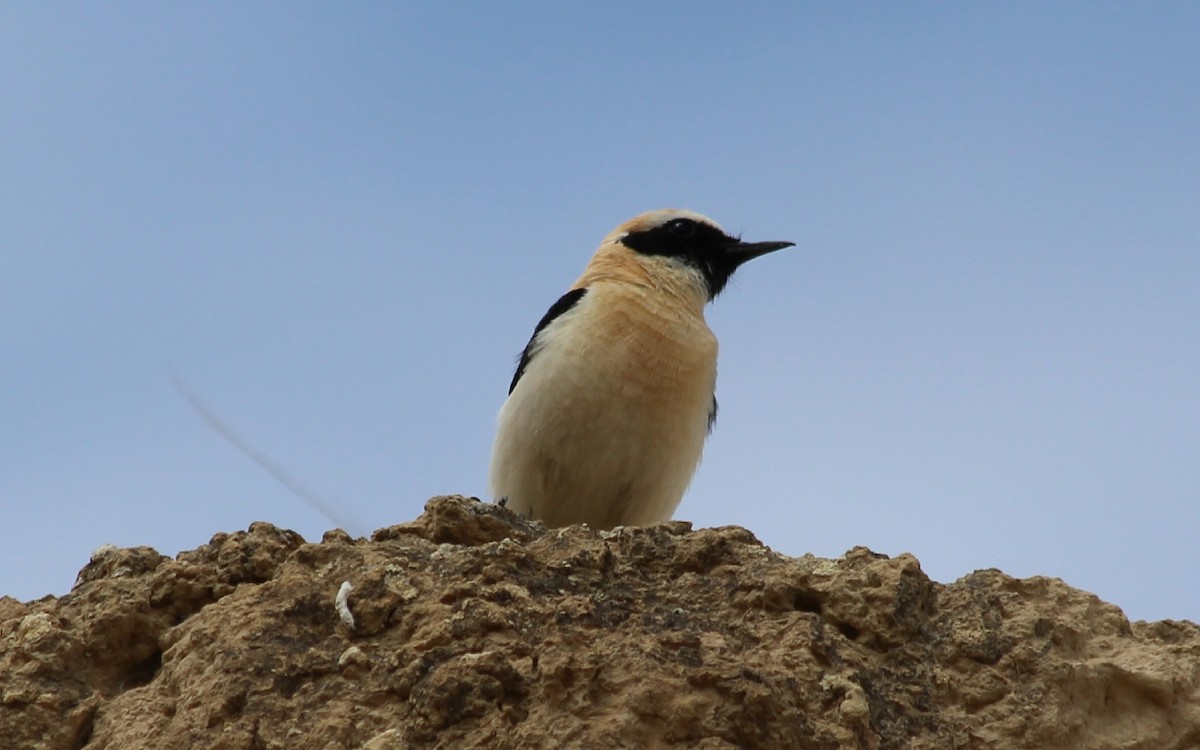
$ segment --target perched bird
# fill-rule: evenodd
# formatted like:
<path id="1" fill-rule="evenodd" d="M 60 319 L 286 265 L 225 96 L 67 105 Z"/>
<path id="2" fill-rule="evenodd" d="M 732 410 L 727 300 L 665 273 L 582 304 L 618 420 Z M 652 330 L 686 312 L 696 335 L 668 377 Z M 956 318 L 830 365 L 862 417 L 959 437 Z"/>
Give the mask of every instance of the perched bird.
<path id="1" fill-rule="evenodd" d="M 492 495 L 512 510 L 553 527 L 582 523 L 601 529 L 669 520 L 692 479 L 716 416 L 715 382 L 718 342 L 704 320 L 704 306 L 721 292 L 736 269 L 746 261 L 795 244 L 790 242 L 745 242 L 728 234 L 711 219 L 690 211 L 669 209 L 647 212 L 621 225 L 604 238 L 582 275 L 541 319 L 520 358 L 499 418 L 489 471 Z"/>

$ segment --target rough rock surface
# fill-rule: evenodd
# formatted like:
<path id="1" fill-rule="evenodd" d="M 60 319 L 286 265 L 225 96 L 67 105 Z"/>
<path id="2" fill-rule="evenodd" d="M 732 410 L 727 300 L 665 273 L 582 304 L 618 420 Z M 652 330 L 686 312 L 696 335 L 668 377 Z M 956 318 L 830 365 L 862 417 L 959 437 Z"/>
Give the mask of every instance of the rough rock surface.
<path id="1" fill-rule="evenodd" d="M 26 603 L 0 597 L 0 747 L 7 748 L 569 748 L 1064 748 L 1173 750 L 1200 747 L 1200 628 L 1189 622 L 1129 623 L 1118 608 L 1052 578 L 1015 579 L 989 569 L 944 586 L 930 581 L 909 554 L 890 559 L 860 547 L 835 560 L 777 555 L 740 527 L 694 530 L 682 522 L 602 533 L 579 527 L 550 531 L 470 498 L 439 497 L 417 521 L 380 530 L 368 542 L 331 531 L 318 545 L 261 522 L 171 559 L 148 548 L 100 549 L 69 595 Z M 334 597 L 347 580 L 353 628 L 339 616 Z"/>

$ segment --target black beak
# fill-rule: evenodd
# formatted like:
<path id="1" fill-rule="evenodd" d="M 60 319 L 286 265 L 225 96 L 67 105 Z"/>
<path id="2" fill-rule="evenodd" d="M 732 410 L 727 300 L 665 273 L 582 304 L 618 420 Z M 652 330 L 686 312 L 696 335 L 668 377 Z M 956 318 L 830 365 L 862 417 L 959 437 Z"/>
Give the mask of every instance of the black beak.
<path id="1" fill-rule="evenodd" d="M 739 241 L 737 244 L 730 245 L 727 249 L 727 256 L 738 265 L 753 259 L 781 249 L 793 246 L 796 243 L 785 241 L 772 241 L 749 243 Z"/>

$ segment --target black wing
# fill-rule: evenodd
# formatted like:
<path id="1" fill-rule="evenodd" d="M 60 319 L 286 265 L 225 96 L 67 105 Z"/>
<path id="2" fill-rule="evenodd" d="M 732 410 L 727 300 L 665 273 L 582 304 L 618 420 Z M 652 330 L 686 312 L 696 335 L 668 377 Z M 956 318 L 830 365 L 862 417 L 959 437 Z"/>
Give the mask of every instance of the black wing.
<path id="1" fill-rule="evenodd" d="M 708 418 L 707 429 L 710 435 L 717 419 L 718 405 L 717 399 L 714 392 Z"/>
<path id="2" fill-rule="evenodd" d="M 534 344 L 539 333 L 557 318 L 568 311 L 582 299 L 586 292 L 586 288 L 572 289 L 557 300 L 538 323 L 529 341 L 521 354 L 520 359 L 508 391 L 511 394 L 524 372 L 533 354 Z"/>

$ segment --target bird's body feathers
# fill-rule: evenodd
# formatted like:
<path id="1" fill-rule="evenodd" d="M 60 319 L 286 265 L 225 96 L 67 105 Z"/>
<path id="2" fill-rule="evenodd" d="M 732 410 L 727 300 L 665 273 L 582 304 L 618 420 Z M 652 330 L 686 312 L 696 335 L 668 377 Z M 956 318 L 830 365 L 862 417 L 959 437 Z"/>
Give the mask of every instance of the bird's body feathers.
<path id="1" fill-rule="evenodd" d="M 523 353 L 500 416 L 490 469 L 491 491 L 512 510 L 555 527 L 582 522 L 598 528 L 652 523 L 670 518 L 694 475 L 715 411 L 717 341 L 704 319 L 704 306 L 723 286 L 737 261 L 724 273 L 723 256 L 704 257 L 708 244 L 694 253 L 687 241 L 673 252 L 677 237 L 660 233 L 688 231 L 713 247 L 712 253 L 729 248 L 758 248 L 729 237 L 709 219 L 686 211 L 660 211 L 638 216 L 606 237 L 581 277 L 541 320 Z"/>

